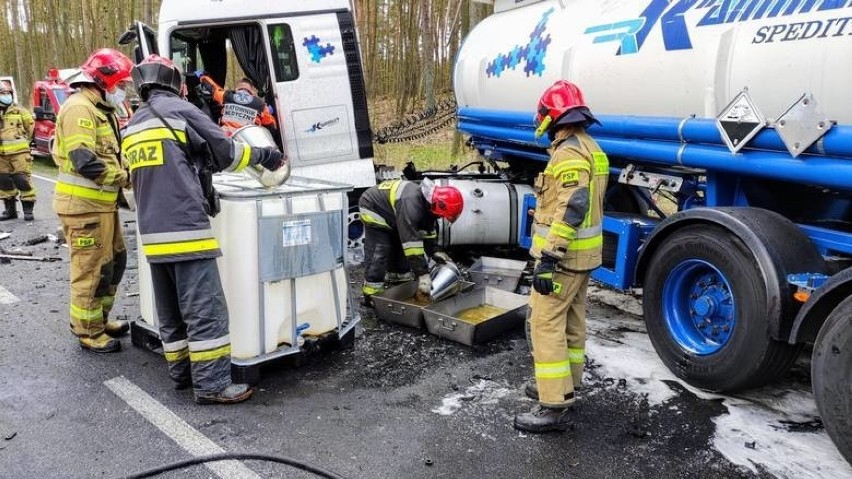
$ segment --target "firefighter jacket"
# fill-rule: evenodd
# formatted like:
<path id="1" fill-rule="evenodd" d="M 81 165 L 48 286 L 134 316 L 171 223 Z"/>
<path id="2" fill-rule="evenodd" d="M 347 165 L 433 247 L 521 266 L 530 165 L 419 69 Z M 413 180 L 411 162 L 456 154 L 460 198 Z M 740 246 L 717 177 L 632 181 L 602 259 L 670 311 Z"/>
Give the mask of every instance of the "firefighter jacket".
<path id="1" fill-rule="evenodd" d="M 207 202 L 198 173 L 206 167 L 216 172 L 241 170 L 247 166 L 257 164 L 262 157 L 262 149 L 253 149 L 226 136 L 218 126 L 196 107 L 171 92 L 152 90 L 148 99 L 135 113 L 123 132 L 122 151 L 128 163 L 137 206 L 138 229 L 143 250 L 150 264 L 219 257 L 221 253 L 205 209 Z M 152 111 L 152 106 L 169 125 L 164 124 Z"/>
<path id="2" fill-rule="evenodd" d="M 431 213 L 430 205 L 422 193 L 420 185 L 413 182 L 401 180 L 391 180 L 382 183 L 364 192 L 359 202 L 359 207 L 362 221 L 366 226 L 395 231 L 399 238 L 403 251 L 413 272 L 419 275 L 428 273 L 428 258 L 432 256 L 436 250 L 437 228 L 437 217 Z"/>
<path id="3" fill-rule="evenodd" d="M 115 212 L 119 190 L 129 184 L 126 166 L 120 158 L 120 138 L 117 120 L 112 107 L 107 104 L 98 90 L 84 86 L 79 92 L 71 95 L 62 107 L 57 120 L 53 158 L 59 169 L 54 198 L 54 211 L 59 214 L 79 214 L 93 212 Z"/>
<path id="4" fill-rule="evenodd" d="M 562 129 L 557 135 L 550 150 L 551 158 L 545 170 L 537 178 L 535 184 L 536 208 L 534 218 L 533 240 L 530 254 L 539 260 L 544 254 L 558 260 L 558 269 L 566 271 L 588 271 L 600 267 L 603 238 L 602 227 L 603 199 L 605 194 L 609 173 L 608 159 L 594 140 L 581 129 L 572 136 Z"/>
<path id="5" fill-rule="evenodd" d="M 34 121 L 31 112 L 17 104 L 12 104 L 4 110 L 0 110 L 0 156 L 5 156 L 9 157 L 21 155 L 30 156 L 30 143 L 33 137 L 34 125 Z"/>

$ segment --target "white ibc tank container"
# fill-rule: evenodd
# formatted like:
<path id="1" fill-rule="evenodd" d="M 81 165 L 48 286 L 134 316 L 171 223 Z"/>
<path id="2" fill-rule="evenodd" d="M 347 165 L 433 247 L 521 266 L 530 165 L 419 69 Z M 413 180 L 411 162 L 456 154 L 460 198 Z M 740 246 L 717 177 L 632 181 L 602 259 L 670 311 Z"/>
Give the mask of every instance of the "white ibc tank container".
<path id="1" fill-rule="evenodd" d="M 477 25 L 464 42 L 458 54 L 454 72 L 454 88 L 459 106 L 501 111 L 524 111 L 532 117 L 539 95 L 558 78 L 578 83 L 595 114 L 679 117 L 714 117 L 746 86 L 757 107 L 771 119 L 781 114 L 807 92 L 812 93 L 826 116 L 843 124 L 852 124 L 848 80 L 852 74 L 852 3 L 843 1 L 767 0 L 720 1 L 598 0 L 496 0 L 495 13 Z"/>
<path id="2" fill-rule="evenodd" d="M 256 181 L 241 175 L 216 175 L 213 180 L 221 198 L 221 211 L 212 221 L 213 230 L 223 253 L 218 262 L 229 313 L 232 356 L 236 364 L 251 364 L 299 350 L 299 335 L 319 337 L 335 332 L 342 336 L 359 321 L 356 309 L 351 307 L 352 301 L 344 259 L 344 236 L 349 186 L 292 176 L 285 185 L 270 189 L 260 188 Z M 149 266 L 139 248 L 139 267 L 141 319 L 155 330 L 157 323 Z"/>

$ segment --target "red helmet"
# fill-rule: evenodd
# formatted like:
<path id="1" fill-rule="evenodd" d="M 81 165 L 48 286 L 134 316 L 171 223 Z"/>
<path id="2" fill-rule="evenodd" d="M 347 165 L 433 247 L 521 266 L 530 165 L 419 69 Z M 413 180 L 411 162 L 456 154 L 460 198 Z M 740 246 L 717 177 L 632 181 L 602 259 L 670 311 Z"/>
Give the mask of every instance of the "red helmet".
<path id="1" fill-rule="evenodd" d="M 136 90 L 143 99 L 146 99 L 148 90 L 152 87 L 159 87 L 180 95 L 183 81 L 183 77 L 180 71 L 171 60 L 152 54 L 132 68 L 132 77 Z"/>
<path id="2" fill-rule="evenodd" d="M 558 80 L 544 92 L 539 100 L 535 117 L 535 125 L 537 128 L 535 134 L 537 138 L 543 135 L 554 122 L 571 110 L 582 107 L 587 108 L 581 90 L 574 84 L 565 80 Z"/>
<path id="3" fill-rule="evenodd" d="M 443 218 L 452 223 L 456 221 L 461 214 L 463 209 L 463 198 L 459 190 L 452 186 L 436 186 L 433 191 L 431 201 L 431 212 L 435 215 Z"/>
<path id="4" fill-rule="evenodd" d="M 86 78 L 80 80 L 76 80 L 75 83 L 89 82 L 93 83 L 106 92 L 113 90 L 119 82 L 130 80 L 133 63 L 126 55 L 114 49 L 104 48 L 96 51 L 88 58 L 80 68 Z"/>

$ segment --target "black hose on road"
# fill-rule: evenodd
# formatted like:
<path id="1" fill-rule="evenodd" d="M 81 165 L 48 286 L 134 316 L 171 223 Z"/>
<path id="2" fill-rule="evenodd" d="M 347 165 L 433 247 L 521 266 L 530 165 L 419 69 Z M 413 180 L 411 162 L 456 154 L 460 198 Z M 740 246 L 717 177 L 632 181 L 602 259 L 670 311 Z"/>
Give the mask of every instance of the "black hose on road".
<path id="1" fill-rule="evenodd" d="M 194 457 L 194 458 L 165 465 L 125 476 L 125 479 L 139 479 L 153 477 L 163 473 L 191 466 L 212 462 L 228 460 L 255 460 L 279 463 L 288 465 L 297 469 L 309 472 L 321 477 L 329 479 L 344 479 L 343 477 L 333 472 L 325 470 L 313 465 L 290 458 L 265 454 L 247 453 L 218 453 L 209 455 Z"/>

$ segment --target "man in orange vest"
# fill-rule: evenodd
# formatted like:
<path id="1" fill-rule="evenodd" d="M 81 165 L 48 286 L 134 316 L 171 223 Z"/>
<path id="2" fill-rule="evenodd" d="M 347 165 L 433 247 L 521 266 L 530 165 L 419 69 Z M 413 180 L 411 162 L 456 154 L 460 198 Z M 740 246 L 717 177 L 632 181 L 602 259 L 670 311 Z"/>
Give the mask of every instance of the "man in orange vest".
<path id="1" fill-rule="evenodd" d="M 238 81 L 233 90 L 225 90 L 207 75 L 202 75 L 199 79 L 201 89 L 204 97 L 208 98 L 216 104 L 221 113 L 219 123 L 225 131 L 231 134 L 238 129 L 248 125 L 258 125 L 273 129 L 277 128 L 276 122 L 265 102 L 258 94 L 257 88 L 251 80 L 245 77 Z"/>

